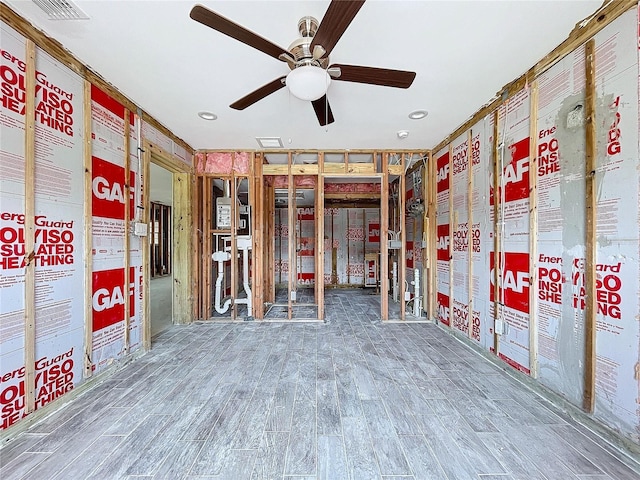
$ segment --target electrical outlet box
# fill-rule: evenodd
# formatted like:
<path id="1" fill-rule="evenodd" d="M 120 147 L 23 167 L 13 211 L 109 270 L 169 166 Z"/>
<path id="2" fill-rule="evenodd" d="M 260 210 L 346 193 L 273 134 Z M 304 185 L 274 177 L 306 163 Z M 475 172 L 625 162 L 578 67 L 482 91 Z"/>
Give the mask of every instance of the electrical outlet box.
<path id="1" fill-rule="evenodd" d="M 389 240 L 388 247 L 388 248 L 392 250 L 399 249 L 401 248 L 401 241 L 397 240 Z"/>
<path id="2" fill-rule="evenodd" d="M 142 237 L 146 237 L 148 233 L 148 225 L 145 223 L 140 222 L 136 222 L 135 224 L 134 222 L 134 235 Z"/>
<path id="3" fill-rule="evenodd" d="M 295 290 L 290 292 L 291 301 L 295 302 L 296 301 L 297 293 Z"/>
<path id="4" fill-rule="evenodd" d="M 404 294 L 404 300 L 407 301 L 411 300 L 411 293 L 409 291 L 405 291 Z"/>
<path id="5" fill-rule="evenodd" d="M 495 333 L 499 335 L 503 335 L 504 326 L 504 322 L 502 320 L 496 319 L 495 322 L 494 329 Z"/>

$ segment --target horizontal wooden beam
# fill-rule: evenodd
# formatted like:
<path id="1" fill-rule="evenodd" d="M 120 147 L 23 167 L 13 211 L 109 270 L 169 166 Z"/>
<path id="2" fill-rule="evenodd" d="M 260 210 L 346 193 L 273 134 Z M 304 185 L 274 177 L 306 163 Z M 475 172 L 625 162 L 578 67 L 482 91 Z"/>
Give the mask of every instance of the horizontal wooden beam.
<path id="1" fill-rule="evenodd" d="M 325 192 L 324 196 L 325 200 L 345 200 L 368 199 L 376 199 L 380 200 L 381 196 L 380 192 L 376 193 L 360 193 L 356 192 L 334 193 L 327 193 Z"/>

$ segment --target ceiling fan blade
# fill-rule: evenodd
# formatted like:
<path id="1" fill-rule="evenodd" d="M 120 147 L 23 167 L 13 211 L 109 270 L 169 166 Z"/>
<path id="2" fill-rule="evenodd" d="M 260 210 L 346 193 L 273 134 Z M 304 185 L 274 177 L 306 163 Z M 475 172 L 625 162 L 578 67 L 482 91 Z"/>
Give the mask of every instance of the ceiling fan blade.
<path id="1" fill-rule="evenodd" d="M 263 86 L 252 92 L 230 105 L 231 108 L 238 110 L 243 110 L 251 105 L 273 93 L 277 91 L 285 86 L 284 80 L 287 76 L 282 76 Z"/>
<path id="2" fill-rule="evenodd" d="M 311 102 L 319 122 L 321 126 L 325 126 L 334 122 L 334 118 L 330 107 L 328 103 L 326 95 L 317 100 Z"/>
<path id="3" fill-rule="evenodd" d="M 279 58 L 281 54 L 289 54 L 288 51 L 264 38 L 201 5 L 195 5 L 190 12 L 190 17 L 194 20 L 239 41 L 273 57 L 282 60 Z"/>
<path id="4" fill-rule="evenodd" d="M 366 0 L 333 0 L 329 6 L 317 30 L 310 46 L 312 53 L 315 45 L 321 45 L 325 50 L 327 55 L 329 55 Z"/>
<path id="5" fill-rule="evenodd" d="M 340 68 L 340 76 L 331 77 L 335 80 L 353 82 L 401 88 L 409 88 L 416 76 L 416 72 L 362 66 L 335 64 L 328 68 Z"/>

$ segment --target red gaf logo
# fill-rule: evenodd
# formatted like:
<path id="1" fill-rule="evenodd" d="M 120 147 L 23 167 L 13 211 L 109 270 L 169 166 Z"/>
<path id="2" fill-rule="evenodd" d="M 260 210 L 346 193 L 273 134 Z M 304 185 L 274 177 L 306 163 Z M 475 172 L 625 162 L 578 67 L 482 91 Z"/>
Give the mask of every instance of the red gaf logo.
<path id="1" fill-rule="evenodd" d="M 99 271 L 93 272 L 93 293 L 92 297 L 93 317 L 93 332 L 97 331 L 124 320 L 124 308 L 125 304 L 124 289 L 124 268 Z M 129 295 L 130 317 L 135 317 L 135 298 L 134 294 L 135 280 L 135 267 L 130 267 L 129 282 Z"/>
<path id="2" fill-rule="evenodd" d="M 298 208 L 297 214 L 298 220 L 314 220 L 314 208 Z"/>
<path id="3" fill-rule="evenodd" d="M 379 243 L 380 239 L 380 225 L 377 223 L 370 223 L 368 227 L 368 242 L 371 243 Z"/>
<path id="4" fill-rule="evenodd" d="M 524 313 L 529 313 L 529 254 L 525 253 L 507 252 L 503 254 L 504 256 L 504 264 L 501 268 L 502 272 L 502 277 L 499 281 L 499 286 L 498 291 L 499 299 L 503 298 L 505 306 L 509 307 Z M 494 290 L 494 261 L 495 255 L 492 251 L 490 254 L 490 266 L 491 264 L 490 279 L 491 284 L 490 293 L 490 301 L 495 301 Z"/>
<path id="5" fill-rule="evenodd" d="M 449 231 L 449 224 L 444 224 L 440 225 L 437 225 L 437 261 L 449 261 L 450 257 L 449 244 L 450 244 Z"/>
<path id="6" fill-rule="evenodd" d="M 124 220 L 125 214 L 124 208 L 125 200 L 125 187 L 124 183 L 125 169 L 117 165 L 94 156 L 92 160 L 93 179 L 92 184 L 92 212 L 93 216 L 115 219 Z M 129 185 L 130 193 L 129 212 L 130 218 L 132 218 L 134 205 L 135 176 L 135 172 L 130 172 L 130 180 Z"/>
<path id="7" fill-rule="evenodd" d="M 406 241 L 406 245 L 405 249 L 406 255 L 406 267 L 409 268 L 414 268 L 414 242 L 412 241 Z"/>
<path id="8" fill-rule="evenodd" d="M 502 178 L 502 182 L 504 189 L 504 197 L 503 201 L 508 202 L 529 198 L 529 136 L 507 147 L 510 153 L 511 159 L 508 164 L 504 166 Z M 494 191 L 491 187 L 490 200 L 490 205 L 494 205 Z"/>
<path id="9" fill-rule="evenodd" d="M 436 163 L 437 171 L 437 191 L 438 193 L 449 189 L 449 152 L 447 152 L 437 159 Z"/>
<path id="10" fill-rule="evenodd" d="M 449 296 L 439 292 L 437 293 L 438 313 L 438 321 L 446 325 L 450 325 L 450 311 Z"/>

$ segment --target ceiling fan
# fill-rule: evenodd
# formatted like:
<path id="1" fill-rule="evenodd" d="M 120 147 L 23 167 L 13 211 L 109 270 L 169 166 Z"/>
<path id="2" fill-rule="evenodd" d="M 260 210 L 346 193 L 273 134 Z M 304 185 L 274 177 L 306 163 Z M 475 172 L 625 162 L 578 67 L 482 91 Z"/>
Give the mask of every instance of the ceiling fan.
<path id="1" fill-rule="evenodd" d="M 408 88 L 416 76 L 415 72 L 363 66 L 338 64 L 329 65 L 329 55 L 364 3 L 364 0 L 332 0 L 321 22 L 312 17 L 304 17 L 297 23 L 301 37 L 294 41 L 287 50 L 201 5 L 194 6 L 189 14 L 192 19 L 288 64 L 291 72 L 272 81 L 243 97 L 230 105 L 233 109 L 242 110 L 282 88 L 286 85 L 294 96 L 311 102 L 321 127 L 335 121 L 327 99 L 326 93 L 331 80 L 345 81 L 401 88 Z"/>

